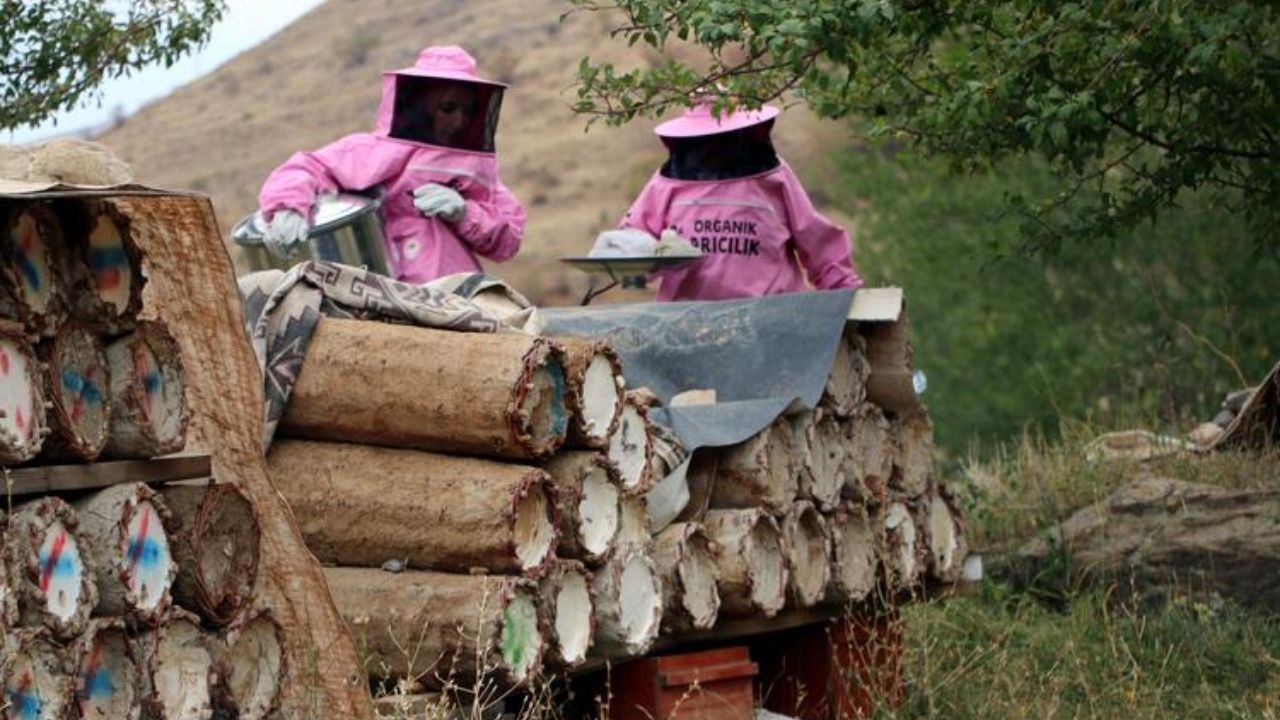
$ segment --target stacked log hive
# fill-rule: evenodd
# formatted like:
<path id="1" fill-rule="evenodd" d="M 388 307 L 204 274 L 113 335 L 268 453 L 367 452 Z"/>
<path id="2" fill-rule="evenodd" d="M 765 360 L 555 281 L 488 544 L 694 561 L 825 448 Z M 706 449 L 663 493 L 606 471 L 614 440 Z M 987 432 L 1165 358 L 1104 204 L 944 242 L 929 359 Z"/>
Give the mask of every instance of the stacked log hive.
<path id="1" fill-rule="evenodd" d="M 0 675 L 14 717 L 212 718 L 219 679 L 235 677 L 206 660 L 212 648 L 227 643 L 228 631 L 220 631 L 249 600 L 257 558 L 257 525 L 246 521 L 217 531 L 236 534 L 235 544 L 208 544 L 217 537 L 199 519 L 227 502 L 204 502 L 206 495 L 243 498 L 233 486 L 154 488 L 142 483 L 125 483 L 65 498 L 55 495 L 14 497 L 2 524 L 3 550 L 0 554 L 0 627 L 5 633 Z M 145 259 L 132 239 L 130 221 L 111 199 L 30 200 L 0 202 L 0 466 L 84 464 L 106 459 L 145 460 L 184 449 L 188 414 L 182 355 L 164 323 L 142 319 Z M 227 583 L 227 573 L 236 573 L 236 602 L 208 613 L 191 587 Z M 279 677 L 259 684 L 249 705 L 274 707 Z M 168 503 L 170 494 L 196 497 L 194 504 Z M 229 711 L 225 717 L 264 717 L 261 713 Z M 193 539 L 190 529 L 199 526 L 206 535 Z"/>
<path id="2" fill-rule="evenodd" d="M 646 495 L 669 469 L 658 459 L 649 392 L 626 389 L 619 358 L 602 341 L 446 331 L 365 321 L 321 319 L 268 461 L 275 485 L 289 502 L 309 547 L 323 563 L 336 604 L 362 647 L 373 678 L 418 690 L 470 690 L 527 682 L 541 672 L 570 670 L 591 657 L 620 659 L 648 653 L 658 639 L 711 630 L 731 619 L 770 618 L 790 610 L 837 613 L 853 604 L 900 601 L 932 582 L 955 582 L 966 550 L 957 506 L 932 474 L 932 428 L 922 405 L 892 394 L 910 371 L 910 349 L 884 350 L 877 343 L 903 341 L 902 328 L 886 334 L 875 324 L 847 326 L 819 407 L 782 417 L 738 446 L 699 449 L 688 473 L 691 501 L 673 524 L 652 528 Z"/>

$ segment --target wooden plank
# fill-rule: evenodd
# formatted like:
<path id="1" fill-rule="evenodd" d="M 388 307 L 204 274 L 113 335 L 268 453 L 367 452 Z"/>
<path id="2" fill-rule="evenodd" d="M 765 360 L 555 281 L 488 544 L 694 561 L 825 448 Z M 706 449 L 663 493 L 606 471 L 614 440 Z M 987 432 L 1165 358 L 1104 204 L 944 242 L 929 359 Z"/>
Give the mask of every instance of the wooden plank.
<path id="1" fill-rule="evenodd" d="M 57 465 L 11 468 L 4 469 L 5 492 L 13 496 L 95 489 L 128 482 L 145 482 L 150 483 L 209 477 L 212 472 L 210 455 L 178 455 L 147 460 L 110 461 L 76 465 Z"/>

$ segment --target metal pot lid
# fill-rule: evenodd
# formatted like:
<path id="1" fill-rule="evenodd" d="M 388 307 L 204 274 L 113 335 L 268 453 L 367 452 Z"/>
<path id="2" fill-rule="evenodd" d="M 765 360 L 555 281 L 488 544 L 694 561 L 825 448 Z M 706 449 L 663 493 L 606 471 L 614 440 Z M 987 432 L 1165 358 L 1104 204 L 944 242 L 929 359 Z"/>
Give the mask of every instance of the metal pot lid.
<path id="1" fill-rule="evenodd" d="M 340 193 L 318 196 L 315 203 L 312 226 L 308 234 L 312 237 L 323 234 L 377 210 L 380 204 L 380 198 L 351 193 Z M 231 235 L 234 242 L 239 245 L 261 245 L 267 227 L 267 223 L 259 210 L 243 218 L 232 228 Z"/>

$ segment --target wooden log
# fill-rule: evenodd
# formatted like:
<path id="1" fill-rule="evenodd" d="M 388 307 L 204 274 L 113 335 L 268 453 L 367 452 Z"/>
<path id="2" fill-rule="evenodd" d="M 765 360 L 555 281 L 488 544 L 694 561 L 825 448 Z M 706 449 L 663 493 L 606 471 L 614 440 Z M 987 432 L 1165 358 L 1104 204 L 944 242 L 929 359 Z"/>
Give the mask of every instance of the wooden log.
<path id="1" fill-rule="evenodd" d="M 676 519 L 677 522 L 701 522 L 710 506 L 716 480 L 721 453 L 716 448 L 701 448 L 693 452 L 691 462 L 686 474 L 686 481 L 689 488 L 690 498 L 685 508 Z"/>
<path id="2" fill-rule="evenodd" d="M 66 274 L 65 242 L 61 220 L 44 201 L 12 203 L 3 217 L 4 233 L 0 240 L 0 257 L 3 261 L 0 271 L 0 317 L 21 323 L 29 334 L 51 336 L 67 316 L 70 289 Z"/>
<path id="3" fill-rule="evenodd" d="M 50 403 L 45 417 L 50 433 L 45 439 L 41 453 L 43 457 L 54 461 L 91 462 L 103 451 L 107 442 L 111 413 L 109 368 L 103 343 L 84 325 L 73 321 L 64 324 L 53 338 L 37 349 L 44 365 L 43 382 L 44 395 Z"/>
<path id="4" fill-rule="evenodd" d="M 886 572 L 888 587 L 895 594 L 911 592 L 918 588 L 923 579 L 927 566 L 925 558 L 925 545 L 921 540 L 919 527 L 911 508 L 902 500 L 893 500 L 886 506 L 883 521 L 885 543 L 882 558 Z"/>
<path id="5" fill-rule="evenodd" d="M 38 454 L 47 435 L 45 401 L 43 389 L 43 365 L 21 331 L 0 328 L 0 465 L 8 466 L 26 462 Z"/>
<path id="6" fill-rule="evenodd" d="M 591 566 L 597 566 L 606 560 L 613 548 L 617 537 L 620 521 L 620 479 L 616 468 L 605 455 L 592 451 L 561 452 L 543 466 L 550 476 L 554 491 L 559 542 L 556 550 L 559 556 L 581 560 Z"/>
<path id="7" fill-rule="evenodd" d="M 470 690 L 478 683 L 506 682 L 523 683 L 538 673 L 545 643 L 538 627 L 535 588 L 529 580 L 508 576 L 454 575 L 424 571 L 408 571 L 394 574 L 375 569 L 340 567 L 324 569 L 333 598 L 363 652 L 368 673 L 377 677 L 408 680 L 434 690 L 449 684 Z"/>
<path id="8" fill-rule="evenodd" d="M 624 402 L 624 382 L 621 363 L 617 355 L 605 341 L 566 337 L 557 337 L 554 341 L 563 348 L 565 355 L 566 401 L 571 417 L 567 444 L 571 447 L 598 450 L 607 450 L 610 438 L 616 430 Z"/>
<path id="9" fill-rule="evenodd" d="M 661 631 L 665 634 L 677 634 L 690 630 L 706 630 L 714 625 L 719 614 L 720 599 L 716 583 L 715 546 L 700 523 L 672 523 L 655 537 L 652 558 L 662 583 L 664 612 Z"/>
<path id="10" fill-rule="evenodd" d="M 564 442 L 568 427 L 562 352 L 547 339 L 515 334 L 469 333 L 366 321 L 322 318 L 316 328 L 279 429 L 282 436 L 420 449 L 428 451 L 532 460 L 549 456 Z"/>
<path id="11" fill-rule="evenodd" d="M 619 531 L 615 542 L 616 548 L 628 548 L 637 549 L 647 553 L 651 550 L 653 539 L 650 523 L 647 499 L 642 495 L 624 495 L 620 501 L 620 512 Z"/>
<path id="12" fill-rule="evenodd" d="M 1272 614 L 1280 612 L 1280 536 L 1275 519 L 1280 516 L 1280 490 L 1270 481 L 1251 488 L 1234 488 L 1187 482 L 1156 475 L 1132 481 L 1026 543 L 1008 558 L 995 558 L 990 572 L 1020 587 L 1032 586 L 1043 592 L 1073 592 L 1082 586 L 1117 589 L 1113 597 L 1137 600 L 1145 607 L 1158 607 L 1177 596 L 1205 602 L 1217 596 L 1239 606 Z M 1063 568 L 1064 555 L 1071 562 Z"/>
<path id="13" fill-rule="evenodd" d="M 775 616 L 785 605 L 788 582 L 788 571 L 780 528 L 773 517 L 760 508 L 709 511 L 704 522 L 708 535 L 718 548 L 715 556 L 717 588 L 721 599 L 721 615 L 728 617 L 744 617 L 762 615 L 768 618 Z"/>
<path id="14" fill-rule="evenodd" d="M 790 418 L 794 433 L 794 449 L 799 475 L 800 496 L 812 501 L 820 510 L 830 511 L 838 505 L 852 462 L 845 430 L 833 413 L 821 410 L 801 413 Z"/>
<path id="15" fill-rule="evenodd" d="M 793 606 L 804 608 L 815 606 L 825 598 L 831 577 L 830 533 L 822 516 L 812 504 L 806 501 L 798 501 L 784 518 L 781 524 L 789 572 L 788 595 Z"/>
<path id="16" fill-rule="evenodd" d="M 596 570 L 593 579 L 596 631 L 592 654 L 599 657 L 614 658 L 636 657 L 647 653 L 658 636 L 663 615 L 663 591 L 660 579 L 649 555 L 641 549 L 632 547 L 620 547 L 604 566 Z"/>
<path id="17" fill-rule="evenodd" d="M 232 622 L 251 599 L 259 571 L 260 532 L 256 513 L 246 497 L 235 485 L 228 484 L 170 485 L 161 489 L 162 498 L 170 511 L 173 527 L 170 537 L 170 548 L 178 569 L 171 590 L 174 604 L 198 615 L 205 621 L 216 626 L 224 626 Z"/>
<path id="18" fill-rule="evenodd" d="M 213 689 L 213 702 L 215 717 L 245 720 L 264 720 L 277 711 L 280 690 L 285 674 L 284 633 L 269 611 L 263 610 L 242 617 L 209 643 L 217 679 Z"/>
<path id="19" fill-rule="evenodd" d="M 654 432 L 645 407 L 639 404 L 636 398 L 628 394 L 620 415 L 618 425 L 609 442 L 608 457 L 618 467 L 624 492 L 628 494 L 642 494 L 648 491 L 656 481 L 652 467 L 654 451 Z"/>
<path id="20" fill-rule="evenodd" d="M 102 489 L 74 503 L 80 521 L 78 531 L 82 552 L 91 559 L 98 591 L 98 601 L 93 613 L 100 616 L 127 617 L 149 625 L 155 623 L 164 615 L 171 601 L 170 588 L 177 573 L 177 564 L 174 560 L 165 526 L 173 524 L 170 512 L 159 494 L 143 483 L 128 483 Z"/>
<path id="21" fill-rule="evenodd" d="M 139 658 L 142 674 L 142 702 L 146 717 L 158 720 L 209 720 L 213 716 L 212 691 L 216 673 L 206 637 L 200 628 L 197 616 L 175 608 L 159 626 L 147 630 L 138 636 L 135 645 L 135 656 Z"/>
<path id="22" fill-rule="evenodd" d="M 141 713 L 141 700 L 139 690 L 142 678 L 140 665 L 134 654 L 135 650 L 123 620 L 119 618 L 93 618 L 86 630 L 69 648 L 69 660 L 75 674 L 75 699 L 78 706 L 78 717 L 86 720 L 114 718 L 121 720 L 138 720 Z"/>
<path id="23" fill-rule="evenodd" d="M 843 495 L 853 500 L 864 504 L 885 502 L 896 456 L 896 449 L 890 425 L 880 408 L 869 403 L 864 403 L 846 425 L 850 461 Z"/>
<path id="24" fill-rule="evenodd" d="M 717 471 L 711 506 L 718 509 L 762 507 L 775 514 L 785 514 L 796 500 L 799 492 L 798 473 L 795 458 L 793 433 L 789 420 L 781 416 L 767 428 L 743 443 L 724 450 Z"/>
<path id="25" fill-rule="evenodd" d="M 903 415 L 920 411 L 921 405 L 914 386 L 913 365 L 914 350 L 908 337 L 907 315 L 903 310 L 894 321 L 860 323 L 858 330 L 865 340 L 866 354 L 869 371 L 866 381 L 866 399 L 888 412 Z"/>
<path id="26" fill-rule="evenodd" d="M 57 639 L 69 639 L 83 632 L 91 611 L 97 605 L 98 592 L 95 580 L 96 570 L 90 558 L 83 551 L 78 532 L 78 517 L 71 507 L 57 497 L 48 496 L 17 506 L 11 516 L 7 544 L 12 579 L 18 595 L 19 623 L 25 626 L 45 625 Z"/>
<path id="27" fill-rule="evenodd" d="M 852 329 L 846 329 L 838 343 L 835 357 L 820 401 L 821 407 L 838 417 L 848 417 L 865 398 L 865 388 L 870 369 L 866 356 L 865 339 Z"/>
<path id="28" fill-rule="evenodd" d="M 73 200 L 60 203 L 59 208 L 67 231 L 70 254 L 69 278 L 74 288 L 72 310 L 74 316 L 102 333 L 113 335 L 133 330 L 141 306 L 146 277 L 142 270 L 143 255 L 133 237 L 131 220 L 110 199 L 85 201 Z"/>
<path id="29" fill-rule="evenodd" d="M 18 719 L 59 720 L 71 713 L 74 706 L 75 685 L 72 668 L 68 666 L 65 655 L 50 637 L 45 629 L 24 628 L 7 634 L 0 669 L 0 676 L 4 682 L 5 717 Z"/>
<path id="30" fill-rule="evenodd" d="M 377 568 L 389 559 L 399 559 L 415 569 L 467 572 L 475 567 L 498 573 L 535 573 L 544 568 L 554 555 L 556 536 L 548 474 L 535 467 L 401 449 L 308 441 L 277 441 L 269 454 L 268 463 L 274 484 L 290 504 L 308 548 L 323 563 Z"/>
<path id="31" fill-rule="evenodd" d="M 186 398 L 186 377 L 180 348 L 164 323 L 157 321 L 142 321 L 133 332 L 108 344 L 106 351 L 110 369 L 111 421 L 109 438 L 103 456 L 110 458 L 148 458 L 178 452 L 184 448 L 190 413 Z"/>
<path id="32" fill-rule="evenodd" d="M 541 632 L 545 639 L 545 662 L 550 667 L 569 669 L 581 665 L 586 659 L 594 637 L 594 603 L 591 593 L 591 572 L 578 560 L 557 559 L 538 582 L 538 612 Z"/>
<path id="33" fill-rule="evenodd" d="M 927 548 L 926 554 L 928 575 L 930 579 L 944 583 L 953 583 L 959 580 L 968 554 L 968 540 L 958 500 L 944 487 L 939 486 L 920 503 L 924 531 L 923 535 Z"/>
<path id="34" fill-rule="evenodd" d="M 829 604 L 842 606 L 860 602 L 868 598 L 876 586 L 880 568 L 879 551 L 884 544 L 883 531 L 883 519 L 875 514 L 875 508 L 850 502 L 833 513 L 828 520 L 832 545 L 831 553 L 832 575 L 826 599 Z"/>
<path id="35" fill-rule="evenodd" d="M 909 498 L 919 498 L 926 494 L 933 467 L 933 435 L 932 424 L 923 412 L 910 415 L 897 417 L 890 423 L 890 431 L 895 443 L 894 465 L 888 486 Z"/>

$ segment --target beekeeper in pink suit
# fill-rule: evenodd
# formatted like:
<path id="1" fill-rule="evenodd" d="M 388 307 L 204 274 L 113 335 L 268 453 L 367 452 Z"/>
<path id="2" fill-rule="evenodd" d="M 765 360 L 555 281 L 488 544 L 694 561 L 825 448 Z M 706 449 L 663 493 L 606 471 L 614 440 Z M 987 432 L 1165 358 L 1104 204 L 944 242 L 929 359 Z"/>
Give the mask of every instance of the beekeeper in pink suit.
<path id="1" fill-rule="evenodd" d="M 768 105 L 757 111 L 741 110 L 715 118 L 707 101 L 688 110 L 682 117 L 660 124 L 655 131 L 669 150 L 669 158 L 649 181 L 622 220 L 619 230 L 605 231 L 595 245 L 626 245 L 640 230 L 656 239 L 669 229 L 699 250 L 704 259 L 660 274 L 658 300 L 718 300 L 817 290 L 860 287 L 863 283 L 853 265 L 850 238 L 843 229 L 818 213 L 790 167 L 776 154 L 769 135 L 779 110 Z"/>
<path id="2" fill-rule="evenodd" d="M 459 46 L 436 46 L 421 51 L 414 66 L 384 73 L 382 96 L 374 132 L 351 134 L 317 151 L 296 153 L 269 175 L 259 194 L 259 207 L 268 223 L 264 241 L 270 251 L 283 256 L 306 241 L 316 195 L 341 190 L 362 191 L 381 185 L 383 193 L 382 213 L 388 262 L 395 279 L 418 284 L 452 273 L 480 271 L 479 256 L 502 262 L 518 253 L 525 222 L 525 210 L 499 179 L 493 140 L 505 85 L 478 77 L 475 60 Z"/>

